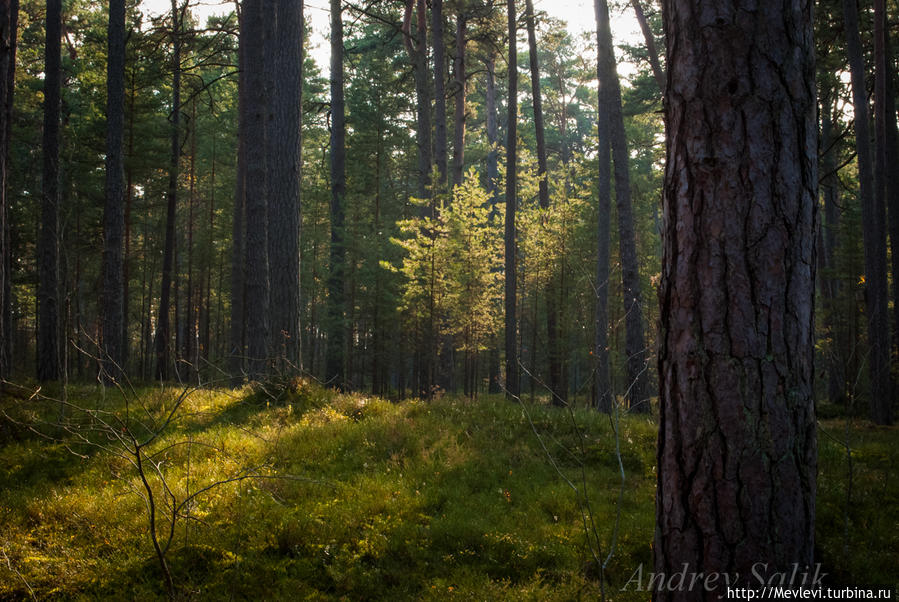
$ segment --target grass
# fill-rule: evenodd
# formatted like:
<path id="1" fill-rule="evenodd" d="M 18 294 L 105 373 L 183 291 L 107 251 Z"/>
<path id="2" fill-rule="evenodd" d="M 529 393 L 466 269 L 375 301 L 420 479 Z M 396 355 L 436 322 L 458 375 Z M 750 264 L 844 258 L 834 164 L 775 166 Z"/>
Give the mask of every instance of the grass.
<path id="1" fill-rule="evenodd" d="M 604 559 L 613 538 L 621 484 L 610 419 L 585 409 L 570 413 L 541 405 L 528 406 L 533 428 L 521 406 L 495 398 L 393 403 L 370 397 L 338 394 L 302 381 L 273 398 L 253 389 L 193 391 L 178 410 L 176 420 L 146 449 L 178 501 L 217 481 L 253 472 L 253 477 L 213 487 L 184 508 L 189 517 L 178 521 L 167 559 L 179 596 L 201 599 L 477 599 L 552 600 L 599 599 L 600 587 L 577 496 L 549 461 L 537 433 L 563 473 L 588 495 Z M 126 459 L 74 440 L 50 424 L 38 429 L 53 437 L 47 440 L 9 421 L 0 423 L 0 598 L 105 599 L 153 599 L 167 596 L 163 575 L 153 550 L 139 476 Z M 819 445 L 818 548 L 825 569 L 842 582 L 894 584 L 899 558 L 897 492 L 894 472 L 899 454 L 896 430 L 851 425 L 848 431 L 853 447 L 853 485 L 848 532 L 844 528 L 847 477 L 843 422 L 827 421 Z M 626 474 L 614 553 L 605 573 L 608 599 L 643 600 L 645 593 L 617 591 L 640 563 L 651 568 L 654 515 L 656 426 L 648 417 L 623 417 L 620 430 L 621 455 Z M 141 389 L 130 403 L 128 428 L 141 438 L 147 435 L 135 418 L 147 425 L 171 412 L 180 390 Z M 58 416 L 58 404 L 34 401 L 13 391 L 5 394 L 0 407 L 20 420 Z M 89 388 L 72 388 L 67 395 L 80 406 L 124 416 L 124 399 Z M 96 443 L 122 450 L 114 435 L 97 427 L 97 419 L 70 409 L 66 416 Z M 157 505 L 166 515 L 162 480 L 150 479 Z"/>

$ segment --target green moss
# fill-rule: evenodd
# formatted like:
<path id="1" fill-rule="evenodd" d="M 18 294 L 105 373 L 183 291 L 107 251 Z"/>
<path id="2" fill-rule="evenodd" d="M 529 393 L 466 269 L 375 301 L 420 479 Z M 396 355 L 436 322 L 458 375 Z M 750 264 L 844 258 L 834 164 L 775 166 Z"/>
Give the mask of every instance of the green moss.
<path id="1" fill-rule="evenodd" d="M 253 466 L 260 477 L 215 487 L 184 509 L 189 516 L 178 521 L 167 559 L 180 593 L 198 599 L 486 599 L 545 600 L 596 599 L 600 587 L 583 527 L 587 502 L 606 555 L 620 510 L 616 549 L 606 570 L 607 592 L 627 581 L 637 564 L 652 565 L 656 426 L 646 417 L 622 417 L 619 440 L 626 477 L 622 502 L 617 504 L 621 484 L 612 426 L 608 417 L 584 410 L 562 411 L 541 405 L 529 406 L 530 422 L 520 406 L 490 396 L 477 403 L 456 399 L 395 404 L 364 396 L 338 394 L 299 380 L 277 392 L 255 389 L 197 391 L 191 394 L 166 432 L 149 447 L 178 498 Z M 135 599 L 165 598 L 164 585 L 148 534 L 146 505 L 136 493 L 142 486 L 128 460 L 83 444 L 55 430 L 56 444 L 9 423 L 0 446 L 0 544 L 10 563 L 0 562 L 0 599 L 28 596 L 26 580 L 39 597 L 90 599 L 114 597 L 126 591 Z M 899 552 L 896 499 L 897 430 L 874 429 L 857 422 L 848 430 L 853 451 L 853 496 L 848 510 L 849 538 L 843 538 L 847 476 L 846 451 L 836 442 L 847 434 L 842 423 L 826 423 L 820 445 L 817 543 L 820 559 L 839 582 L 894 584 Z M 128 402 L 130 413 L 139 408 L 145 422 L 158 421 L 178 398 L 179 390 L 145 389 Z M 73 404 L 123 416 L 124 400 L 92 388 L 69 390 Z M 58 407 L 14 399 L 2 403 L 23 418 L 55 418 Z M 81 433 L 108 447 L 110 434 L 85 428 Z M 549 462 L 536 431 L 571 484 L 565 482 Z M 165 518 L 165 494 L 155 482 L 157 501 Z M 90 419 L 71 413 L 68 419 L 89 427 Z"/>

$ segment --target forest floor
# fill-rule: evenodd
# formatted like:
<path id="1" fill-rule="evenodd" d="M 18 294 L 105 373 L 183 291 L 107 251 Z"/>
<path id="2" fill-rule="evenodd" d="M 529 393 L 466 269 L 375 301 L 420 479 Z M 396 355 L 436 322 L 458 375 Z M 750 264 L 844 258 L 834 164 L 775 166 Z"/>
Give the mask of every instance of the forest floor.
<path id="1" fill-rule="evenodd" d="M 656 426 L 649 416 L 621 416 L 615 438 L 614 420 L 586 409 L 563 410 L 540 404 L 517 404 L 486 396 L 474 402 L 457 398 L 393 403 L 372 397 L 340 394 L 297 380 L 280 389 L 195 390 L 148 388 L 126 394 L 94 387 L 69 387 L 62 403 L 60 393 L 7 386 L 0 403 L 0 599 L 164 599 L 167 583 L 150 535 L 151 500 L 157 538 L 179 599 L 404 599 L 547 600 L 599 599 L 604 588 L 608 600 L 645 600 L 649 593 L 622 589 L 642 563 L 646 575 L 652 570 Z M 867 421 L 830 419 L 820 426 L 816 548 L 829 584 L 897 585 L 899 578 L 899 429 L 872 427 Z M 601 586 L 595 558 L 607 563 Z M 844 443 L 851 448 L 851 472 Z M 172 526 L 172 507 L 180 508 Z"/>

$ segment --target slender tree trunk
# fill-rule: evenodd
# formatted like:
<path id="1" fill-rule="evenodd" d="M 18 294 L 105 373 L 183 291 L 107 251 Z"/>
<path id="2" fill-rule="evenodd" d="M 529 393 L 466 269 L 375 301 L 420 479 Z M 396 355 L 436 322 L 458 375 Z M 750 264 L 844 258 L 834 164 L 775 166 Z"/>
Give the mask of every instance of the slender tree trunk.
<path id="1" fill-rule="evenodd" d="M 838 209 L 839 187 L 834 152 L 835 138 L 833 132 L 832 103 L 828 92 L 821 101 L 821 147 L 825 149 L 820 158 L 822 176 L 821 183 L 824 211 L 824 220 L 820 230 L 820 243 L 818 251 L 818 278 L 824 309 L 825 328 L 832 342 L 827 362 L 828 370 L 828 399 L 833 403 L 840 403 L 844 401 L 846 386 L 846 377 L 844 357 L 846 350 L 844 346 L 845 336 L 839 323 L 841 319 L 835 304 L 838 280 L 833 277 L 835 247 L 839 216 Z"/>
<path id="2" fill-rule="evenodd" d="M 889 32 L 886 9 L 884 0 L 874 0 L 875 22 L 875 60 L 876 79 L 875 102 L 875 123 L 878 129 L 878 138 L 883 142 L 878 147 L 878 154 L 883 164 L 881 189 L 885 198 L 884 207 L 888 207 L 891 260 L 891 271 L 893 279 L 894 320 L 891 359 L 899 358 L 899 274 L 899 173 L 895 170 L 899 162 L 899 133 L 897 129 L 895 96 L 893 87 L 895 71 L 889 39 Z M 891 382 L 891 395 L 885 406 L 880 412 L 887 422 L 892 422 L 892 404 L 897 395 L 895 382 Z"/>
<path id="3" fill-rule="evenodd" d="M 11 254 L 8 201 L 8 176 L 9 154 L 13 101 L 18 12 L 18 0 L 0 0 L 0 100 L 3 104 L 0 114 L 0 380 L 10 376 L 12 365 L 11 282 Z"/>
<path id="4" fill-rule="evenodd" d="M 603 22 L 598 29 L 602 38 L 599 48 L 606 57 L 599 62 L 605 73 L 600 82 L 608 87 L 603 110 L 610 114 L 610 138 L 614 167 L 615 191 L 619 233 L 619 249 L 621 260 L 626 333 L 625 344 L 627 383 L 627 398 L 632 412 L 650 412 L 647 353 L 644 329 L 641 288 L 635 236 L 629 173 L 629 155 L 621 105 L 621 91 L 616 69 L 609 19 L 607 0 L 599 0 L 598 18 Z"/>
<path id="5" fill-rule="evenodd" d="M 181 21 L 176 0 L 172 0 L 172 24 L 173 54 L 172 64 L 173 74 L 171 125 L 170 141 L 171 145 L 167 198 L 167 206 L 160 301 L 157 324 L 155 347 L 156 361 L 156 378 L 162 381 L 170 377 L 170 309 L 175 249 L 175 227 L 180 156 L 181 64 Z"/>
<path id="6" fill-rule="evenodd" d="M 343 204 L 346 192 L 345 164 L 346 160 L 343 54 L 343 30 L 341 0 L 331 0 L 331 138 L 330 142 L 331 174 L 331 202 L 330 209 L 331 229 L 330 268 L 328 280 L 328 310 L 329 332 L 327 350 L 326 381 L 342 388 L 348 379 L 345 370 L 346 331 L 344 302 L 345 292 L 345 248 L 344 239 L 345 217 Z"/>
<path id="7" fill-rule="evenodd" d="M 231 281 L 231 305 L 229 337 L 228 370 L 235 384 L 239 382 L 238 377 L 243 374 L 245 367 L 244 357 L 246 352 L 246 273 L 246 248 L 245 244 L 246 226 L 246 211 L 247 125 L 250 118 L 247 101 L 246 45 L 251 42 L 242 34 L 239 40 L 238 60 L 239 64 L 238 89 L 238 150 L 232 230 Z M 245 14 L 235 0 L 239 23 L 239 29 L 243 31 L 245 20 Z"/>
<path id="8" fill-rule="evenodd" d="M 887 312 L 886 249 L 884 194 L 871 188 L 875 183 L 868 119 L 869 111 L 864 79 L 864 65 L 859 30 L 856 0 L 843 0 L 844 28 L 847 38 L 847 50 L 850 68 L 852 86 L 859 180 L 859 195 L 862 209 L 865 273 L 865 298 L 868 322 L 869 360 L 871 387 L 869 404 L 871 420 L 885 425 L 890 422 L 889 325 Z"/>
<path id="9" fill-rule="evenodd" d="M 269 254 L 271 297 L 271 350 L 281 361 L 280 370 L 292 373 L 300 366 L 300 264 L 301 122 L 303 40 L 303 2 L 296 0 L 277 0 L 277 32 L 274 59 L 277 76 L 274 81 L 275 89 L 269 100 L 274 104 L 274 135 L 268 144 L 274 153 L 268 166 L 269 214 Z"/>
<path id="10" fill-rule="evenodd" d="M 516 343 L 517 333 L 517 253 L 515 220 L 517 204 L 517 117 L 518 109 L 517 86 L 517 14 L 514 0 L 507 0 L 507 17 L 509 42 L 508 61 L 508 111 L 505 201 L 506 205 L 505 221 L 505 372 L 507 397 L 519 398 L 520 384 Z"/>
<path id="11" fill-rule="evenodd" d="M 416 113 L 417 117 L 416 134 L 416 142 L 418 150 L 418 184 L 416 195 L 420 198 L 430 198 L 428 187 L 430 183 L 431 157 L 431 127 L 430 90 L 427 63 L 427 41 L 426 0 L 407 0 L 403 26 L 405 44 L 412 64 L 416 90 Z M 414 45 L 411 33 L 411 20 L 413 9 L 416 14 L 417 26 Z"/>
<path id="12" fill-rule="evenodd" d="M 610 268 L 611 181 L 612 177 L 611 150 L 611 112 L 609 108 L 612 85 L 607 80 L 608 67 L 603 62 L 610 60 L 610 48 L 605 47 L 611 42 L 611 33 L 603 30 L 608 28 L 608 20 L 603 13 L 601 0 L 595 0 L 597 48 L 597 77 L 599 84 L 599 108 L 597 125 L 598 137 L 598 216 L 597 239 L 596 296 L 594 331 L 594 405 L 602 412 L 611 413 L 613 396 L 611 384 L 608 332 L 609 325 L 608 306 Z"/>
<path id="13" fill-rule="evenodd" d="M 464 9 L 460 7 L 457 14 L 456 39 L 456 54 L 454 59 L 455 91 L 454 120 L 453 171 L 453 182 L 455 186 L 461 185 L 463 177 L 464 163 L 466 92 L 465 56 L 466 46 L 466 17 L 463 11 Z"/>
<path id="14" fill-rule="evenodd" d="M 544 210 L 548 210 L 550 205 L 547 176 L 547 154 L 545 141 L 544 120 L 534 13 L 533 0 L 526 0 L 526 22 L 528 31 L 529 53 L 529 63 L 531 75 L 531 81 L 538 163 L 539 191 L 539 205 Z M 559 346 L 558 310 L 553 284 L 553 278 L 551 273 L 546 289 L 547 351 L 549 367 L 549 387 L 553 405 L 564 405 L 567 401 L 567 396 L 561 385 L 561 356 Z"/>
<path id="15" fill-rule="evenodd" d="M 37 378 L 43 382 L 60 378 L 59 307 L 60 282 L 59 277 L 59 178 L 61 55 L 61 0 L 47 0 L 46 13 L 46 31 L 44 85 L 43 177 L 43 187 L 40 235 L 38 243 L 38 260 L 39 282 L 37 296 Z"/>
<path id="16" fill-rule="evenodd" d="M 104 219 L 103 304 L 102 313 L 103 360 L 108 361 L 105 367 L 106 376 L 116 380 L 119 376 L 119 369 L 124 367 L 124 231 L 125 227 L 124 210 L 124 145 L 125 5 L 124 0 L 110 0 L 108 23 L 107 97 L 106 184 L 106 201 Z"/>
<path id="17" fill-rule="evenodd" d="M 492 209 L 491 214 L 491 221 L 496 212 L 496 206 L 498 202 L 498 187 L 499 183 L 498 162 L 498 126 L 495 83 L 495 64 L 496 54 L 494 50 L 489 50 L 485 61 L 486 73 L 486 131 L 489 148 L 487 155 L 487 188 Z M 500 373 L 500 343 L 498 337 L 491 337 L 488 361 L 488 393 L 493 394 L 500 393 L 499 379 Z"/>
<path id="18" fill-rule="evenodd" d="M 814 217 L 817 194 L 815 73 L 811 22 L 813 2 L 797 2 L 748 13 L 735 1 L 666 0 L 664 15 L 668 49 L 669 86 L 666 102 L 667 159 L 664 190 L 664 248 L 660 298 L 661 319 L 659 365 L 661 396 L 658 455 L 657 524 L 654 548 L 656 573 L 718 574 L 771 576 L 813 564 L 816 464 L 816 426 L 813 393 L 814 349 Z M 710 592 L 699 586 L 656 590 L 655 600 L 718 600 L 724 593 L 723 583 Z"/>
<path id="19" fill-rule="evenodd" d="M 650 28 L 641 4 L 640 0 L 631 0 L 631 4 L 645 41 L 648 57 L 654 78 L 656 81 L 660 91 L 664 94 L 666 86 L 664 69 L 662 69 L 655 41 L 655 37 Z"/>
<path id="20" fill-rule="evenodd" d="M 243 0 L 243 29 L 241 34 L 247 40 L 245 49 L 247 94 L 246 159 L 247 164 L 246 183 L 247 233 L 246 244 L 246 300 L 248 373 L 251 379 L 258 379 L 264 376 L 268 355 L 269 303 L 269 289 L 266 166 L 266 120 L 267 110 L 264 39 L 266 14 L 261 0 Z"/>
<path id="21" fill-rule="evenodd" d="M 434 67 L 434 82 L 435 110 L 434 114 L 435 158 L 440 186 L 446 186 L 448 166 L 447 151 L 447 122 L 445 76 L 445 52 L 444 29 L 443 0 L 432 0 L 431 6 L 432 26 L 432 39 Z"/>

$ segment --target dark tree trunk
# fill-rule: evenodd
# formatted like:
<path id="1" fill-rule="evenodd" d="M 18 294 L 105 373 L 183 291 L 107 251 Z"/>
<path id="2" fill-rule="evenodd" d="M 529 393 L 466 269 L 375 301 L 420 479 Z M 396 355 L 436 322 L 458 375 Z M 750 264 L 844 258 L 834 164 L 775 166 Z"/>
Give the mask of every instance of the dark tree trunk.
<path id="1" fill-rule="evenodd" d="M 604 23 L 598 29 L 602 38 L 599 48 L 606 58 L 600 60 L 600 67 L 605 71 L 600 80 L 601 84 L 607 86 L 604 109 L 610 116 L 610 138 L 614 169 L 615 191 L 619 233 L 619 249 L 621 261 L 626 334 L 625 345 L 627 384 L 626 395 L 632 412 L 650 412 L 647 352 L 644 331 L 641 288 L 635 236 L 629 173 L 629 153 L 623 119 L 620 86 L 615 65 L 615 60 L 609 23 L 609 12 L 606 0 L 599 0 L 598 16 Z"/>
<path id="2" fill-rule="evenodd" d="M 104 219 L 103 302 L 102 321 L 103 358 L 106 362 L 105 371 L 107 377 L 119 378 L 119 368 L 124 368 L 123 359 L 124 335 L 124 231 L 125 227 L 124 210 L 124 123 L 125 5 L 124 0 L 110 0 L 108 24 L 107 97 L 106 184 L 106 201 Z"/>
<path id="3" fill-rule="evenodd" d="M 42 381 L 54 380 L 60 378 L 59 305 L 60 282 L 59 277 L 59 153 L 60 131 L 61 43 L 61 0 L 47 0 L 46 11 L 46 30 L 44 90 L 43 173 L 43 193 L 42 197 L 40 237 L 38 243 L 38 262 L 39 280 L 37 296 L 37 378 Z"/>
<path id="4" fill-rule="evenodd" d="M 7 196 L 8 180 L 8 161 L 10 140 L 15 66 L 15 51 L 17 35 L 18 7 L 18 0 L 0 0 L 0 100 L 3 104 L 0 113 L 0 380 L 9 377 L 11 371 L 12 355 L 11 290 L 11 265 L 9 233 L 9 205 Z"/>
<path id="5" fill-rule="evenodd" d="M 847 38 L 847 51 L 851 75 L 859 178 L 859 194 L 862 211 L 865 272 L 865 297 L 868 325 L 869 354 L 871 387 L 869 404 L 871 419 L 878 423 L 886 424 L 890 422 L 889 325 L 887 310 L 886 253 L 886 238 L 884 196 L 879 190 L 871 189 L 875 185 L 873 162 L 868 119 L 869 113 L 864 78 L 864 65 L 859 30 L 857 6 L 855 0 L 843 0 L 844 28 Z"/>
<path id="6" fill-rule="evenodd" d="M 645 41 L 648 57 L 653 74 L 660 91 L 664 93 L 666 85 L 665 80 L 665 74 L 660 62 L 654 36 L 650 28 L 641 4 L 639 0 L 631 0 L 631 4 Z"/>
<path id="7" fill-rule="evenodd" d="M 175 248 L 175 227 L 180 156 L 181 62 L 181 38 L 180 34 L 181 22 L 176 0 L 172 0 L 173 82 L 170 142 L 171 146 L 167 198 L 167 206 L 160 301 L 157 323 L 155 346 L 156 362 L 156 379 L 166 380 L 170 374 L 170 310 Z"/>
<path id="8" fill-rule="evenodd" d="M 514 0 L 507 0 L 507 17 L 509 42 L 508 59 L 508 100 L 507 151 L 505 197 L 505 324 L 505 363 L 506 397 L 519 398 L 520 387 L 516 341 L 517 337 L 517 253 L 515 220 L 517 204 L 517 117 L 518 109 L 517 86 L 517 50 L 516 46 L 517 26 L 517 14 Z"/>
<path id="9" fill-rule="evenodd" d="M 341 0 L 331 0 L 331 138 L 330 142 L 331 174 L 331 196 L 330 213 L 331 225 L 330 268 L 328 280 L 328 312 L 329 330 L 326 367 L 326 382 L 343 388 L 347 380 L 345 356 L 346 345 L 345 334 L 344 282 L 345 260 L 344 228 L 345 216 L 343 204 L 346 192 L 345 164 L 346 160 L 343 54 L 343 28 L 341 8 Z"/>
<path id="10" fill-rule="evenodd" d="M 269 256 L 271 295 L 271 350 L 281 361 L 280 370 L 290 372 L 297 370 L 300 363 L 300 209 L 301 155 L 301 102 L 303 46 L 303 2 L 295 0 L 277 0 L 277 31 L 274 60 L 277 76 L 274 82 L 275 88 L 269 99 L 274 105 L 274 131 L 278 133 L 268 143 L 274 152 L 268 165 L 269 217 Z"/>
<path id="11" fill-rule="evenodd" d="M 606 47 L 611 41 L 611 35 L 608 31 L 609 23 L 603 12 L 601 0 L 595 0 L 595 7 L 597 46 L 597 79 L 599 83 L 599 106 L 597 126 L 598 136 L 598 212 L 595 321 L 594 326 L 594 403 L 597 410 L 611 414 L 613 395 L 611 384 L 608 333 L 609 320 L 608 308 L 610 265 L 611 180 L 612 176 L 611 149 L 611 112 L 608 108 L 611 94 L 611 86 L 607 80 L 608 67 L 603 62 L 611 60 L 611 49 Z"/>
<path id="12" fill-rule="evenodd" d="M 428 187 L 430 183 L 431 157 L 431 123 L 430 92 L 427 55 L 427 41 L 426 0 L 406 0 L 406 8 L 403 26 L 406 47 L 412 63 L 416 92 L 416 113 L 417 117 L 416 134 L 416 142 L 418 150 L 418 184 L 416 195 L 420 198 L 430 198 Z M 413 9 L 416 13 L 417 26 L 414 43 L 411 33 L 411 20 Z"/>
<path id="13" fill-rule="evenodd" d="M 893 357 L 899 357 L 899 279 L 899 207 L 899 174 L 896 170 L 899 159 L 899 134 L 897 130 L 895 97 L 893 88 L 894 66 L 889 37 L 886 9 L 884 0 L 874 0 L 875 34 L 875 69 L 876 73 L 875 108 L 875 121 L 878 131 L 878 158 L 882 166 L 879 190 L 884 196 L 884 208 L 888 207 L 890 237 L 891 269 L 893 280 L 894 318 L 892 346 Z M 891 382 L 891 395 L 878 410 L 879 423 L 892 423 L 892 403 L 896 395 L 895 383 Z"/>
<path id="14" fill-rule="evenodd" d="M 533 0 L 526 0 L 526 19 L 529 47 L 529 58 L 537 151 L 539 186 L 539 204 L 542 209 L 547 210 L 550 204 L 547 176 L 547 157 L 540 77 L 535 26 Z M 557 299 L 553 286 L 553 278 L 550 279 L 546 289 L 547 351 L 549 363 L 549 386 L 553 405 L 564 405 L 567 401 L 567 392 L 561 387 L 562 377 L 561 355 L 559 345 L 559 335 Z"/>
<path id="15" fill-rule="evenodd" d="M 466 17 L 461 7 L 457 13 L 456 36 L 455 40 L 456 44 L 454 62 L 454 86 L 455 90 L 453 156 L 453 183 L 456 187 L 462 183 L 464 166 L 465 122 L 466 100 L 466 66 L 465 62 L 466 40 Z"/>
<path id="16" fill-rule="evenodd" d="M 826 360 L 828 368 L 828 399 L 833 403 L 842 403 L 845 399 L 846 385 L 845 354 L 848 349 L 844 329 L 840 323 L 842 319 L 835 304 L 838 281 L 833 274 L 836 243 L 836 234 L 839 224 L 838 200 L 840 192 L 836 166 L 835 150 L 836 138 L 833 132 L 832 103 L 830 92 L 821 99 L 821 142 L 820 147 L 824 150 L 820 156 L 821 180 L 821 194 L 824 206 L 824 219 L 820 229 L 820 242 L 818 252 L 818 278 L 824 310 L 824 328 L 829 334 L 832 342 L 829 355 Z"/>
<path id="17" fill-rule="evenodd" d="M 490 49 L 485 62 L 486 72 L 486 131 L 489 147 L 487 155 L 487 188 L 490 198 L 491 207 L 495 208 L 498 201 L 498 187 L 499 183 L 498 164 L 498 126 L 495 83 L 495 65 L 496 53 Z M 499 341 L 497 336 L 491 341 L 488 362 L 488 393 L 495 394 L 500 392 L 499 380 L 500 372 L 500 364 Z"/>
<path id="18" fill-rule="evenodd" d="M 235 384 L 239 383 L 239 376 L 243 374 L 245 367 L 244 359 L 246 351 L 246 276 L 245 272 L 246 252 L 245 240 L 246 232 L 246 177 L 247 161 L 246 144 L 248 132 L 247 124 L 249 120 L 247 97 L 246 46 L 250 41 L 242 34 L 239 38 L 238 59 L 239 63 L 238 100 L 238 149 L 232 231 L 231 286 L 231 308 L 229 338 L 229 372 Z M 243 31 L 245 15 L 235 0 L 238 15 L 240 31 Z"/>
<path id="19" fill-rule="evenodd" d="M 433 0 L 431 5 L 434 72 L 435 111 L 434 115 L 435 153 L 435 159 L 441 186 L 445 186 L 447 181 L 447 169 L 448 163 L 447 154 L 447 122 L 445 76 L 445 50 L 443 4 L 443 0 Z"/>
<path id="20" fill-rule="evenodd" d="M 246 256 L 246 313 L 248 373 L 251 380 L 263 377 L 268 354 L 269 296 L 266 166 L 266 89 L 264 40 L 266 15 L 261 0 L 243 0 L 243 28 L 240 35 L 245 38 L 247 123 L 246 128 L 246 199 L 247 221 Z"/>
<path id="21" fill-rule="evenodd" d="M 659 295 L 661 315 L 659 370 L 661 399 L 659 433 L 655 571 L 670 576 L 677 572 L 750 576 L 753 567 L 765 576 L 812 565 L 815 515 L 816 427 L 813 395 L 815 238 L 814 222 L 817 188 L 816 114 L 811 1 L 746 13 L 734 1 L 666 0 L 664 11 L 669 75 L 666 105 L 667 159 L 664 189 L 663 268 Z M 655 591 L 655 600 L 718 600 L 724 590 L 706 591 L 698 585 L 692 589 Z"/>

